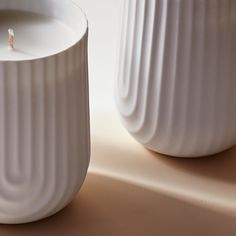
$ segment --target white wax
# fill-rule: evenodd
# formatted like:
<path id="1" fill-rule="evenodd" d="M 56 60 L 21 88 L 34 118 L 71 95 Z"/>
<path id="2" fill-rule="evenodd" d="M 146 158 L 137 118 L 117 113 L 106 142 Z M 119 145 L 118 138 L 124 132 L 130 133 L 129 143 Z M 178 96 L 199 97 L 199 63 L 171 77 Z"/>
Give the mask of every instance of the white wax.
<path id="1" fill-rule="evenodd" d="M 68 26 L 62 22 L 56 19 L 49 17 L 29 12 L 17 11 L 10 11 L 0 10 L 0 61 L 10 61 L 25 60 L 34 59 L 51 55 L 58 53 L 66 49 L 74 44 L 78 39 L 76 34 L 73 29 Z M 14 45 L 14 49 L 10 49 L 8 42 L 8 30 L 9 28 L 13 29 L 15 34 Z"/>

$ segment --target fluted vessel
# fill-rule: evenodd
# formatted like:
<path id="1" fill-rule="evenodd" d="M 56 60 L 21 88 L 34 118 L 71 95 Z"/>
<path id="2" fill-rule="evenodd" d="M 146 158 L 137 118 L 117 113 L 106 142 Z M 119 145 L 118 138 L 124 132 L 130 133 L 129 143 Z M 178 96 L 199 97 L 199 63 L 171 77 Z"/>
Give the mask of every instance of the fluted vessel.
<path id="1" fill-rule="evenodd" d="M 214 154 L 229 148 L 236 144 L 236 48 L 235 44 L 236 36 L 236 1 L 232 0 L 126 0 L 124 4 L 124 9 L 119 59 L 118 79 L 116 85 L 116 100 L 123 124 L 132 135 L 141 143 L 150 149 L 167 155 L 183 157 L 197 157 Z"/>
<path id="2" fill-rule="evenodd" d="M 38 220 L 58 212 L 70 202 L 79 190 L 85 178 L 89 162 L 90 152 L 89 110 L 87 44 L 88 36 L 87 21 L 81 10 L 70 1 L 57 1 L 56 6 L 54 0 L 3 0 L 0 4 L 0 9 L 24 9 L 45 14 L 55 14 L 66 19 L 74 14 L 74 24 L 80 24 L 78 39 L 75 44 L 57 54 L 31 60 L 15 61 L 0 61 L 0 223 L 24 223 Z M 61 9 L 65 11 L 62 15 Z"/>

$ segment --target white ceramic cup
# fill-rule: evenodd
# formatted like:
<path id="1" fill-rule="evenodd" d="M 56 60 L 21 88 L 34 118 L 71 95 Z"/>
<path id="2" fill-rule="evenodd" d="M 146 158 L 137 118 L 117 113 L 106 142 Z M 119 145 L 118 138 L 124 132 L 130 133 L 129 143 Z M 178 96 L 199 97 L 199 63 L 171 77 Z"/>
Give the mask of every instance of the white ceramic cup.
<path id="1" fill-rule="evenodd" d="M 215 154 L 231 147 L 236 144 L 236 32 L 236 1 L 231 0 L 128 0 L 124 2 L 124 9 L 121 39 L 119 71 L 116 87 L 116 101 L 124 125 L 131 134 L 141 143 L 151 150 L 172 156 L 185 157 L 197 157 Z"/>
<path id="2" fill-rule="evenodd" d="M 24 223 L 38 220 L 56 213 L 68 204 L 79 190 L 86 176 L 90 154 L 90 142 L 88 80 L 87 48 L 88 30 L 86 17 L 79 7 L 71 0 L 0 0 L 0 10 L 22 10 L 57 18 L 73 30 L 77 36 L 77 40 L 67 48 L 52 55 L 20 61 L 0 61 L 0 223 Z"/>

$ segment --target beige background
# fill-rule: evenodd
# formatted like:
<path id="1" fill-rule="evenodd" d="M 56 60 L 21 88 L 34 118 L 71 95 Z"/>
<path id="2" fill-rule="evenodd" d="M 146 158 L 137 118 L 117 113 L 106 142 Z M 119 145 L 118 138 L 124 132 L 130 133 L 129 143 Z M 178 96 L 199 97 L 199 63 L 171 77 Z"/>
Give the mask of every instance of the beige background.
<path id="1" fill-rule="evenodd" d="M 114 109 L 114 98 L 113 94 L 114 88 L 114 81 L 116 73 L 116 65 L 118 49 L 119 40 L 120 24 L 122 12 L 122 4 L 124 0 L 76 0 L 86 13 L 89 20 L 89 64 L 90 68 L 89 72 L 90 78 L 90 84 L 91 110 L 109 110 Z"/>

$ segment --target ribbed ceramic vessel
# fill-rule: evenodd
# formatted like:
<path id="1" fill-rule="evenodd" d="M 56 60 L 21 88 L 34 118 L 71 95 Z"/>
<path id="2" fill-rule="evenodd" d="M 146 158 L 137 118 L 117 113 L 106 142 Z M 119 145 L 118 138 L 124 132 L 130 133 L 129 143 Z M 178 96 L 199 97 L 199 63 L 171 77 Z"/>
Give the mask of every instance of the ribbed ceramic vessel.
<path id="1" fill-rule="evenodd" d="M 77 9 L 78 14 L 74 21 L 83 21 L 84 32 L 81 39 L 74 45 L 66 50 L 44 58 L 14 62 L 10 61 L 0 62 L 0 223 L 23 223 L 38 220 L 58 212 L 71 201 L 80 188 L 86 175 L 89 162 L 90 150 L 88 83 L 87 60 L 87 42 L 88 36 L 86 19 L 81 10 Z M 44 13 L 51 10 L 44 3 L 54 4 L 54 1 L 41 1 L 31 0 L 31 4 L 26 5 L 27 1 L 2 1 L 0 5 L 1 9 L 25 6 L 32 11 L 38 11 L 44 9 Z M 58 7 L 63 7 L 58 1 Z M 55 13 L 59 10 L 55 8 Z"/>
<path id="2" fill-rule="evenodd" d="M 124 11 L 121 38 L 118 78 L 116 86 L 116 101 L 125 127 L 138 141 L 150 149 L 167 155 L 183 157 L 197 157 L 209 155 L 220 152 L 231 147 L 236 144 L 236 19 L 236 1 L 232 0 L 126 0 L 124 4 Z"/>

